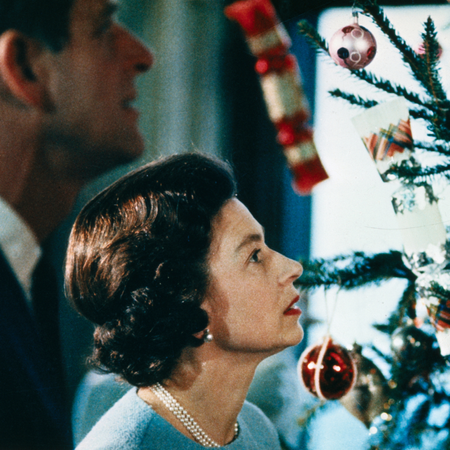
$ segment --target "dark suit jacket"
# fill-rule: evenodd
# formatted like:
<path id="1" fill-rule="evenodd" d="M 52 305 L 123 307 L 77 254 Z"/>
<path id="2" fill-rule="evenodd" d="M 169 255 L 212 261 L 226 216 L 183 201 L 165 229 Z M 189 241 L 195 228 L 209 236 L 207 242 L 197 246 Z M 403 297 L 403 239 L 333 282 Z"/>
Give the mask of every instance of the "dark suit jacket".
<path id="1" fill-rule="evenodd" d="M 0 250 L 0 450 L 33 450 L 38 449 L 55 450 L 72 449 L 69 414 L 64 400 L 64 386 L 57 370 L 53 368 L 51 357 L 41 343 L 34 320 L 27 305 L 23 291 L 4 256 Z"/>

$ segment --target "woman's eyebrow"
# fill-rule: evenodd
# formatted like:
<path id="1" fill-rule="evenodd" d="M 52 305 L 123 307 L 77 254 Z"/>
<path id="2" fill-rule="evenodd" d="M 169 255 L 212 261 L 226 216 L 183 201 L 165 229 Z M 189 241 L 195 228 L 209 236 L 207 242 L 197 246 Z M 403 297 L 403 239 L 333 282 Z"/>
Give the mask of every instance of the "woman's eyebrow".
<path id="1" fill-rule="evenodd" d="M 241 242 L 237 247 L 235 251 L 237 253 L 243 249 L 241 248 L 243 248 L 252 243 L 258 242 L 259 243 L 264 241 L 264 231 L 260 232 L 262 233 L 252 233 L 247 235 Z"/>

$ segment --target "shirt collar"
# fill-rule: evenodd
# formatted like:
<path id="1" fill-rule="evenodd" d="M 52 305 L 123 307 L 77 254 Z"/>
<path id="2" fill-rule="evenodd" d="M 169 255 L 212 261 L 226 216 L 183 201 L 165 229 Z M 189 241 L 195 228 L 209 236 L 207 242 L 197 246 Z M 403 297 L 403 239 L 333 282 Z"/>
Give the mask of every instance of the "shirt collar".
<path id="1" fill-rule="evenodd" d="M 24 220 L 19 216 L 5 200 L 0 197 L 0 245 L 4 254 L 16 276 L 26 295 L 29 301 L 31 298 L 32 273 L 41 255 L 42 250 L 34 234 Z"/>

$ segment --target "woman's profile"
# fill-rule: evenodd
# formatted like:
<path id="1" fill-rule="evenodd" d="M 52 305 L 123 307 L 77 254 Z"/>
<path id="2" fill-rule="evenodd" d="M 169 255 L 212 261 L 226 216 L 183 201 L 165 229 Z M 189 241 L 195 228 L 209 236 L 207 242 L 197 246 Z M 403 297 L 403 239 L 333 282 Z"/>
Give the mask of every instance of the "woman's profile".
<path id="1" fill-rule="evenodd" d="M 245 400 L 256 367 L 265 358 L 300 342 L 304 333 L 298 321 L 301 312 L 294 304 L 300 299 L 292 283 L 302 274 L 301 265 L 272 250 L 265 244 L 263 228 L 236 196 L 236 185 L 232 171 L 226 163 L 198 153 L 186 153 L 167 157 L 142 167 L 120 179 L 89 202 L 80 213 L 72 229 L 66 263 L 66 288 L 69 297 L 79 312 L 95 324 L 93 362 L 102 370 L 116 374 L 134 387 L 103 416 L 77 448 L 81 450 L 110 449 L 195 449 L 225 446 L 230 449 L 280 450 L 277 433 L 263 413 Z"/>

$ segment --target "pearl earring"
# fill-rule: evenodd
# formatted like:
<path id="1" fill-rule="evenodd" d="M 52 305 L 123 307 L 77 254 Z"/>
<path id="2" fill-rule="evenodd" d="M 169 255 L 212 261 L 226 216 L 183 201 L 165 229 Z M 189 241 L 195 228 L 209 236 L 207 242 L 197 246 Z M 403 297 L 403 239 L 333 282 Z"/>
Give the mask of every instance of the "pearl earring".
<path id="1" fill-rule="evenodd" d="M 210 342 L 213 340 L 213 336 L 210 332 L 208 328 L 206 328 L 204 333 L 203 340 L 205 343 L 209 343 Z"/>

